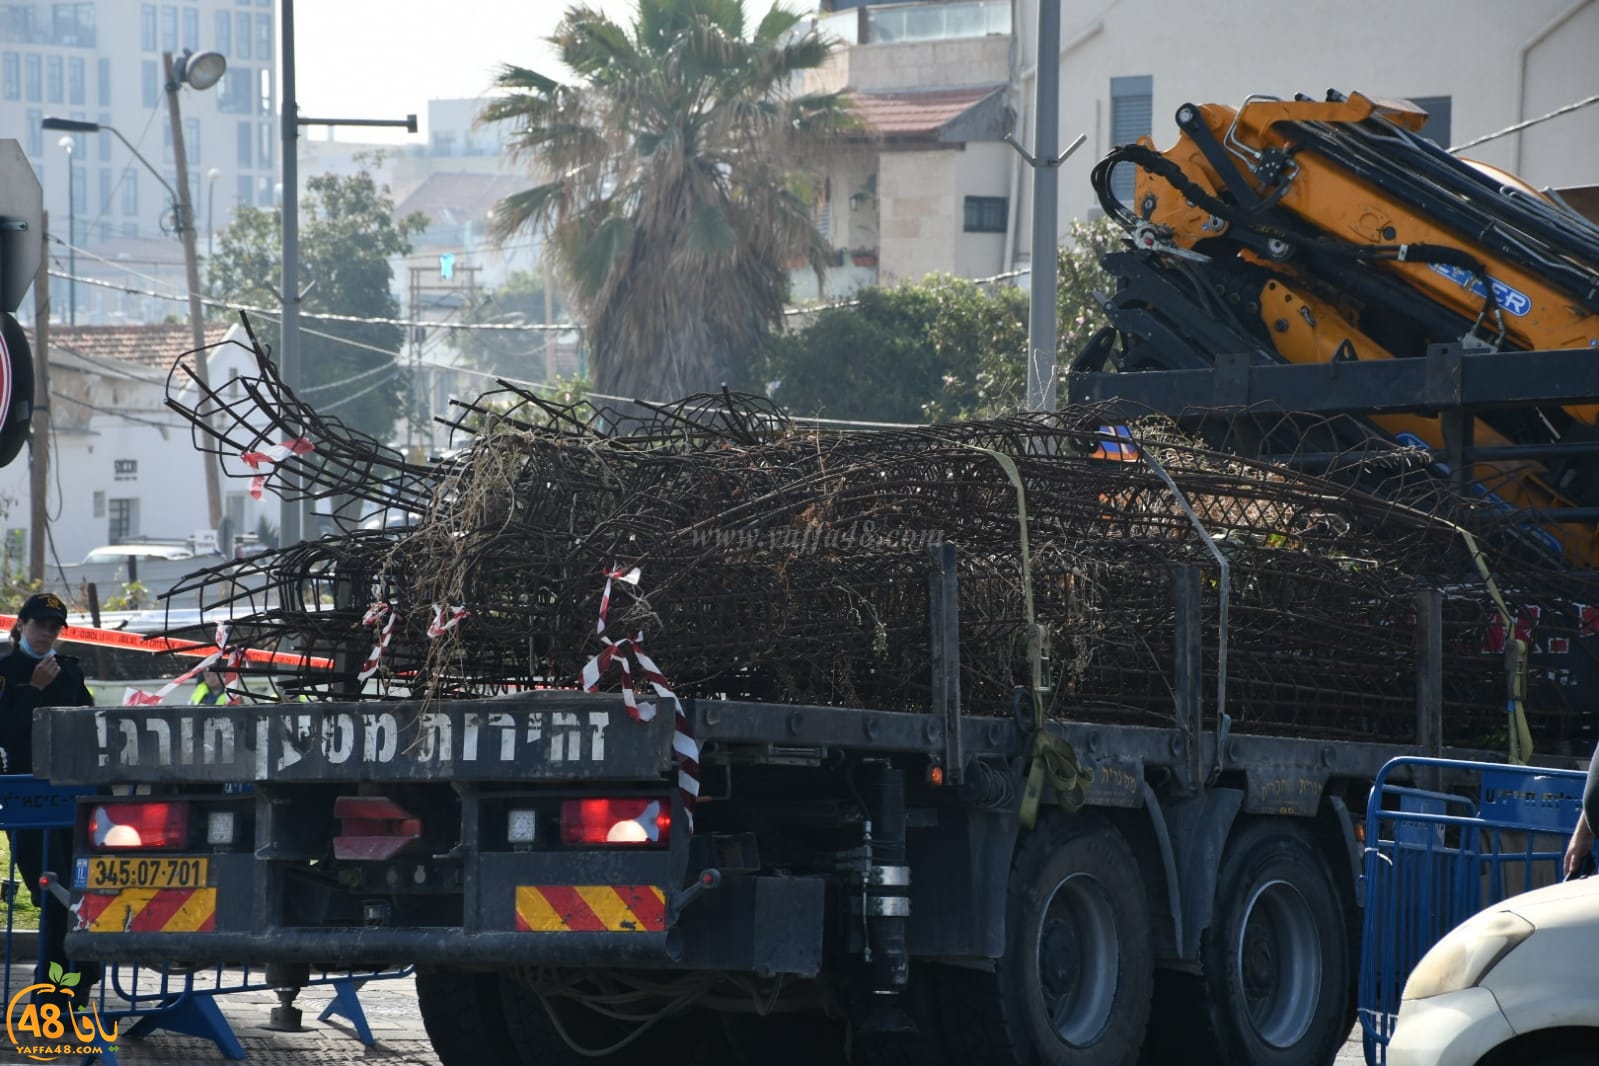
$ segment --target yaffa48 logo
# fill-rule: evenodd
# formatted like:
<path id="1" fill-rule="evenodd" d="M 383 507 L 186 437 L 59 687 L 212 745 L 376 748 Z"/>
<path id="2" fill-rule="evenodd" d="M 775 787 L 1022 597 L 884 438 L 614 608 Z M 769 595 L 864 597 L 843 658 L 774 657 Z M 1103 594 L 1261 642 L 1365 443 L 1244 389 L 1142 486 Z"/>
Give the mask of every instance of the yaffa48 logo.
<path id="1" fill-rule="evenodd" d="M 79 973 L 65 973 L 60 963 L 52 962 L 49 968 L 50 981 L 31 984 L 20 989 L 7 1004 L 6 1021 L 7 1037 L 22 1056 L 39 1061 L 48 1061 L 68 1055 L 78 1055 L 115 1046 L 119 1028 L 115 1022 L 108 1033 L 102 1025 L 96 1005 L 91 1002 L 73 1004 L 74 988 L 82 979 Z"/>

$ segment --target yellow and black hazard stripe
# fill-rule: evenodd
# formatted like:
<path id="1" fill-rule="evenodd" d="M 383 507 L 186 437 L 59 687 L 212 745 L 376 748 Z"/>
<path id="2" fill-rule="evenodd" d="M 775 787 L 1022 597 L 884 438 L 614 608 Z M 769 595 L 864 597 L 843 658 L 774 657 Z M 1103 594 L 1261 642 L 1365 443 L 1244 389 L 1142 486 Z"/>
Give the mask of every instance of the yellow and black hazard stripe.
<path id="1" fill-rule="evenodd" d="M 516 928 L 520 931 L 545 932 L 660 932 L 666 929 L 665 890 L 655 885 L 538 885 L 516 887 Z"/>
<path id="2" fill-rule="evenodd" d="M 139 932 L 209 932 L 215 930 L 216 908 L 216 889 L 211 887 L 175 889 L 137 888 L 120 890 L 114 894 L 90 893 L 84 895 L 79 912 L 80 920 L 87 922 L 87 930 L 96 933 Z"/>

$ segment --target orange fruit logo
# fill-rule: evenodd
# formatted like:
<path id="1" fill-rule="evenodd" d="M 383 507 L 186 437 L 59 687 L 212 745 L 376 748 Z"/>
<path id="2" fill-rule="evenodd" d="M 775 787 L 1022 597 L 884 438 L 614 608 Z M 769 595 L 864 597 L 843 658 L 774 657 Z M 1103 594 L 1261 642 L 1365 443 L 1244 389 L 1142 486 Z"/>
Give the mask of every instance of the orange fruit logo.
<path id="1" fill-rule="evenodd" d="M 32 984 L 20 989 L 7 1004 L 6 1021 L 7 1037 L 24 1058 L 47 1062 L 63 1057 L 99 1053 L 114 1048 L 119 1026 L 114 1022 L 109 1033 L 103 1028 L 95 1004 L 87 1003 L 75 1010 L 71 1005 L 74 989 L 81 979 L 79 973 L 65 973 L 59 963 L 51 962 L 49 969 L 50 981 Z M 67 1006 L 52 997 L 61 997 Z"/>

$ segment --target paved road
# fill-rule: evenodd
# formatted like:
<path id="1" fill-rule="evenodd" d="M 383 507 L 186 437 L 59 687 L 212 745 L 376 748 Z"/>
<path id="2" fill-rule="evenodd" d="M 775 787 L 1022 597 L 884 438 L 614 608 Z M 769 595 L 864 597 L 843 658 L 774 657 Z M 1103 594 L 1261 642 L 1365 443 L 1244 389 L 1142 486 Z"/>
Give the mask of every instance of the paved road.
<path id="1" fill-rule="evenodd" d="M 246 1054 L 246 1063 L 266 1066 L 440 1066 L 418 1017 L 413 983 L 408 977 L 369 982 L 358 994 L 361 1010 L 377 1043 L 370 1049 L 363 1045 L 349 1019 L 338 1015 L 321 1022 L 317 1016 L 335 1000 L 329 987 L 313 987 L 303 991 L 295 1003 L 302 1012 L 302 1031 L 286 1032 L 270 1029 L 272 1009 L 279 1004 L 276 995 L 267 990 L 234 992 L 216 999 Z M 121 1041 L 117 1055 L 119 1062 L 133 1066 L 216 1066 L 232 1062 L 214 1042 L 160 1030 L 142 1039 Z M 1336 1066 L 1363 1066 L 1359 1039 L 1352 1039 L 1339 1054 Z M 0 1048 L 0 1063 L 38 1065 L 29 1060 L 6 1057 L 5 1048 Z"/>

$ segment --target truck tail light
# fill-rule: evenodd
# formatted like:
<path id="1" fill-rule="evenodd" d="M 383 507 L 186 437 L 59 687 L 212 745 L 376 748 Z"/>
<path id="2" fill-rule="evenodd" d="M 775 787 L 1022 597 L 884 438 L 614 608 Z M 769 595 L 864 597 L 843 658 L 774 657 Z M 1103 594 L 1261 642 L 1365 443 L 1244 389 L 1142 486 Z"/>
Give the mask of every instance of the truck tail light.
<path id="1" fill-rule="evenodd" d="M 561 835 L 563 843 L 569 845 L 663 845 L 668 842 L 670 831 L 670 808 L 659 799 L 637 798 L 586 798 L 564 801 L 561 808 Z"/>
<path id="2" fill-rule="evenodd" d="M 386 796 L 346 796 L 335 798 L 334 815 L 341 821 L 341 834 L 332 840 L 336 859 L 363 860 L 384 860 L 392 857 L 422 835 L 422 820 Z"/>
<path id="3" fill-rule="evenodd" d="M 101 850 L 144 849 L 184 849 L 188 845 L 190 813 L 189 802 L 125 802 L 101 804 L 92 809 L 88 824 L 88 835 L 94 847 Z"/>

